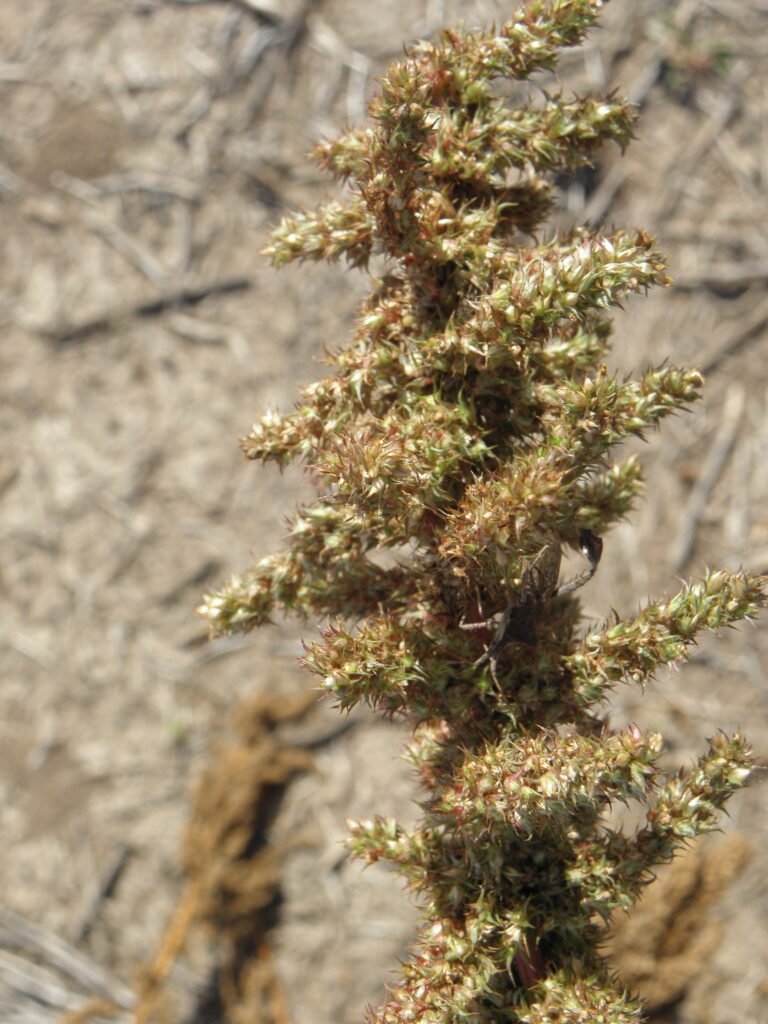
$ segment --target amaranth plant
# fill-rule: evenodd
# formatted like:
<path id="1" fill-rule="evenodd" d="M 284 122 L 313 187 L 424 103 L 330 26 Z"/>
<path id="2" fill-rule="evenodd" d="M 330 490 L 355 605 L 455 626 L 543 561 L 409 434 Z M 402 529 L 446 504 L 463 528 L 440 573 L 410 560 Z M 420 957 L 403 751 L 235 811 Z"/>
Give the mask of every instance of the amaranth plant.
<path id="1" fill-rule="evenodd" d="M 640 1001 L 623 991 L 601 953 L 613 911 L 631 906 L 659 866 L 696 835 L 716 829 L 721 807 L 749 776 L 752 757 L 743 736 L 716 734 L 694 768 L 669 776 L 657 768 L 662 738 L 633 724 L 612 731 L 603 717 L 604 702 L 615 684 L 646 682 L 660 666 L 686 659 L 698 634 L 750 617 L 766 600 L 765 577 L 716 570 L 635 616 L 581 631 L 573 591 L 596 570 L 605 534 L 627 514 L 642 487 L 637 459 L 609 457 L 627 436 L 644 437 L 662 418 L 696 400 L 703 380 L 697 371 L 665 364 L 634 379 L 621 379 L 605 370 L 612 326 L 607 311 L 629 294 L 666 282 L 663 258 L 643 231 L 546 235 L 543 225 L 555 202 L 554 178 L 587 164 L 605 141 L 625 147 L 632 137 L 633 111 L 621 98 L 547 95 L 512 106 L 499 95 L 497 79 L 522 80 L 555 67 L 560 49 L 578 44 L 597 17 L 600 0 L 531 0 L 511 20 L 488 32 L 445 31 L 436 43 L 419 43 L 387 72 L 370 107 L 371 125 L 315 147 L 319 163 L 347 185 L 347 197 L 282 221 L 268 250 L 274 263 L 343 258 L 357 268 L 382 255 L 387 270 L 373 282 L 352 341 L 329 354 L 331 375 L 306 388 L 294 413 L 262 415 L 242 444 L 247 458 L 285 465 L 298 457 L 324 486 L 316 502 L 295 514 L 286 549 L 260 562 L 201 606 L 215 633 L 252 629 L 282 611 L 331 621 L 307 648 L 304 664 L 344 711 L 362 702 L 414 726 L 408 753 L 424 787 L 423 817 L 412 830 L 380 817 L 352 825 L 349 849 L 365 861 L 389 860 L 417 895 L 424 917 L 414 949 L 385 1005 L 369 1017 L 383 1024 L 626 1022 L 642 1019 Z M 606 824 L 605 812 L 614 801 L 636 801 L 647 811 L 642 826 L 627 832 Z M 571 583 L 559 581 L 561 553 L 568 546 L 583 551 L 586 571 Z M 387 568 L 378 552 L 396 552 Z"/>

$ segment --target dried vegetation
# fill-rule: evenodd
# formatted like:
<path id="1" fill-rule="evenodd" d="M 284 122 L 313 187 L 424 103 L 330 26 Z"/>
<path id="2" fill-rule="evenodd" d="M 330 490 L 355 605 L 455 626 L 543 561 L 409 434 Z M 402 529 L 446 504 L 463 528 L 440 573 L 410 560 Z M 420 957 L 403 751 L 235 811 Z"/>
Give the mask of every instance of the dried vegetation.
<path id="1" fill-rule="evenodd" d="M 300 649 L 295 628 L 207 645 L 191 611 L 201 590 L 281 541 L 282 515 L 303 495 L 298 478 L 243 468 L 234 439 L 248 430 L 243 409 L 289 408 L 297 385 L 318 375 L 312 357 L 350 322 L 362 285 L 353 275 L 322 268 L 274 276 L 257 254 L 280 213 L 330 194 L 303 157 L 313 139 L 360 120 L 376 74 L 410 35 L 425 35 L 463 15 L 488 21 L 507 13 L 499 2 L 228 2 L 2 0 L 0 82 L 4 113 L 0 134 L 2 379 L 5 444 L 0 461 L 6 612 L 3 622 L 0 763 L 3 901 L 0 935 L 0 1016 L 11 1024 L 83 1019 L 130 1020 L 136 1011 L 137 976 L 152 960 L 184 891 L 179 857 L 191 783 L 207 762 L 209 745 L 226 732 L 232 703 L 262 693 L 296 694 L 307 684 L 293 662 Z M 706 402 L 643 454 L 652 486 L 638 516 L 612 538 L 584 611 L 631 610 L 650 593 L 678 590 L 676 578 L 714 564 L 759 569 L 768 564 L 766 370 L 768 241 L 763 230 L 768 180 L 766 10 L 759 0 L 612 1 L 600 31 L 561 67 L 563 83 L 583 91 L 622 83 L 643 112 L 637 144 L 574 176 L 561 220 L 637 224 L 658 235 L 676 286 L 627 308 L 622 362 L 644 367 L 672 349 L 677 363 L 698 365 L 707 375 Z M 412 791 L 395 732 L 361 717 L 331 743 L 336 718 L 320 710 L 278 728 L 280 748 L 312 750 L 314 767 L 289 787 L 267 833 L 280 849 L 280 913 L 268 933 L 279 980 L 249 982 L 279 1022 L 356 1021 L 410 935 L 409 910 L 385 872 L 359 875 L 338 850 L 346 816 L 406 812 Z M 764 1020 L 768 1003 L 768 866 L 758 851 L 726 880 L 702 885 L 709 895 L 688 935 L 709 938 L 692 945 L 684 985 L 664 994 L 651 952 L 643 966 L 656 1021 L 709 1024 Z M 637 695 L 616 693 L 615 718 L 640 721 L 674 739 L 674 761 L 690 761 L 702 730 L 745 726 L 762 762 L 768 758 L 765 623 L 702 650 L 690 666 Z M 222 1003 L 243 1014 L 241 995 L 221 988 L 228 947 L 196 932 L 162 979 L 169 1021 L 214 1019 Z M 730 827 L 762 852 L 768 841 L 765 788 L 759 779 L 732 809 Z M 673 949 L 671 903 L 690 911 L 698 885 L 651 913 L 657 949 Z M 690 878 L 710 877 L 697 859 Z"/>

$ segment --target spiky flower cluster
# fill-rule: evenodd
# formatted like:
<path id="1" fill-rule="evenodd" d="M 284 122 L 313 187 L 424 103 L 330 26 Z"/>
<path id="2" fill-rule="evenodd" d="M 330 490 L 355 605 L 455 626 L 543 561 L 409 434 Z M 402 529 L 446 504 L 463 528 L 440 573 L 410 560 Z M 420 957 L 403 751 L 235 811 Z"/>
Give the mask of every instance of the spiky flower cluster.
<path id="1" fill-rule="evenodd" d="M 765 578 L 717 571 L 667 602 L 580 635 L 576 600 L 555 594 L 562 546 L 581 547 L 597 564 L 600 537 L 629 511 L 643 484 L 635 458 L 608 461 L 611 451 L 628 435 L 643 437 L 667 415 L 699 397 L 700 374 L 666 365 L 630 381 L 611 376 L 603 365 L 612 329 L 606 312 L 629 294 L 666 281 L 663 259 L 643 232 L 534 239 L 554 202 L 553 176 L 585 164 L 603 142 L 629 143 L 634 115 L 623 100 L 548 96 L 511 109 L 493 86 L 498 78 L 522 80 L 556 64 L 559 49 L 579 43 L 597 15 L 601 0 L 530 0 L 511 21 L 489 33 L 445 32 L 436 44 L 422 43 L 387 73 L 371 106 L 372 127 L 317 146 L 318 162 L 349 185 L 347 198 L 282 222 L 268 251 L 277 265 L 298 259 L 338 259 L 364 267 L 374 253 L 385 257 L 387 269 L 365 301 L 353 341 L 330 356 L 332 375 L 307 388 L 293 414 L 265 414 L 242 444 L 248 458 L 285 464 L 298 457 L 324 485 L 319 499 L 294 518 L 287 547 L 207 598 L 202 610 L 215 631 L 253 628 L 281 610 L 334 619 L 307 648 L 305 664 L 344 710 L 359 703 L 407 717 L 415 729 L 409 755 L 426 789 L 422 821 L 410 831 L 381 819 L 354 824 L 349 846 L 361 859 L 390 861 L 419 895 L 425 921 L 413 953 L 387 1003 L 370 1018 L 385 1024 L 638 1021 L 640 1004 L 622 991 L 599 952 L 612 911 L 630 906 L 654 871 L 691 837 L 714 828 L 723 802 L 749 775 L 750 751 L 741 737 L 716 736 L 694 769 L 667 779 L 657 766 L 662 740 L 633 726 L 611 733 L 599 710 L 610 689 L 625 680 L 641 684 L 660 666 L 683 659 L 701 630 L 717 629 L 753 614 L 765 601 Z M 604 811 L 614 801 L 639 801 L 647 811 L 645 825 L 628 834 L 604 824 Z M 553 580 L 543 585 L 542 552 Z"/>

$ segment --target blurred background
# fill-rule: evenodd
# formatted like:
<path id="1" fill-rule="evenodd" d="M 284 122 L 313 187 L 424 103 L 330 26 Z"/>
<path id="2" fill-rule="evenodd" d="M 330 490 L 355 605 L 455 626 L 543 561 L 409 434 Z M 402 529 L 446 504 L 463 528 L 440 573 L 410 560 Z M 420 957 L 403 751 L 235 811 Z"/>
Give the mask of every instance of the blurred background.
<path id="1" fill-rule="evenodd" d="M 297 266 L 275 273 L 259 253 L 281 215 L 335 194 L 305 155 L 315 139 L 362 121 L 376 78 L 407 41 L 452 25 L 502 23 L 516 5 L 486 0 L 30 0 L 0 0 L 0 313 L 2 616 L 0 628 L 0 1020 L 22 1024 L 93 1020 L 354 1022 L 375 1002 L 411 935 L 416 912 L 394 877 L 347 862 L 340 846 L 347 818 L 391 813 L 412 820 L 417 791 L 399 755 L 404 731 L 363 713 L 342 720 L 325 705 L 273 727 L 263 701 L 286 701 L 312 684 L 295 662 L 319 623 L 291 622 L 211 644 L 194 610 L 203 592 L 280 547 L 289 510 L 312 493 L 296 468 L 283 474 L 244 462 L 236 442 L 261 410 L 291 408 L 300 386 L 322 374 L 321 353 L 348 339 L 367 278 L 342 266 Z M 611 0 L 599 29 L 540 86 L 583 92 L 621 88 L 641 109 L 637 141 L 624 155 L 606 149 L 596 167 L 565 181 L 556 223 L 642 227 L 658 237 L 675 283 L 616 312 L 614 364 L 629 373 L 663 360 L 700 367 L 707 373 L 705 400 L 642 446 L 648 497 L 630 521 L 608 536 L 600 572 L 581 597 L 585 623 L 628 613 L 711 567 L 762 569 L 768 565 L 768 359 L 768 5 L 762 0 Z M 654 1020 L 684 1024 L 764 1024 L 768 1017 L 768 808 L 761 770 L 751 789 L 733 799 L 725 831 L 661 876 L 657 896 L 617 927 L 616 959 L 628 984 L 642 989 Z M 266 800 L 255 846 L 274 843 L 258 937 L 245 952 L 260 965 L 247 979 L 233 967 L 244 942 L 211 912 L 207 929 L 193 927 L 180 859 L 196 779 L 235 743 L 253 750 L 300 750 L 312 757 L 310 770 L 267 780 L 269 768 L 255 770 L 256 790 Z M 616 691 L 609 720 L 663 731 L 667 766 L 688 765 L 716 729 L 746 728 L 762 763 L 768 758 L 768 618 L 700 646 L 691 662 L 645 689 Z"/>

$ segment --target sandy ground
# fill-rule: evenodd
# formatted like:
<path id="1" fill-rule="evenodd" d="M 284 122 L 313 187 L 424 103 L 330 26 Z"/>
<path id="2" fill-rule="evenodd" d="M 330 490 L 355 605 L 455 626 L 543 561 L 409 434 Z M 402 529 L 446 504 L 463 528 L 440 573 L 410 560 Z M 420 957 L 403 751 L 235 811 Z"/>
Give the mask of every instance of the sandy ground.
<path id="1" fill-rule="evenodd" d="M 51 1024 L 107 994 L 130 1020 L 137 974 L 154 956 L 183 890 L 179 853 L 191 789 L 217 742 L 227 744 L 233 708 L 256 693 L 294 694 L 308 686 L 295 660 L 315 624 L 291 623 L 210 645 L 193 611 L 201 592 L 280 545 L 285 515 L 310 493 L 298 472 L 281 475 L 243 463 L 236 441 L 258 410 L 290 407 L 301 384 L 319 375 L 318 356 L 348 335 L 366 279 L 337 266 L 271 270 L 259 253 L 280 215 L 333 193 L 304 155 L 314 139 L 363 118 L 376 75 L 406 40 L 460 20 L 502 20 L 509 5 L 482 0 L 198 2 L 190 0 L 0 0 L 0 267 L 1 508 L 3 619 L 0 629 L 0 879 L 0 1020 Z M 637 515 L 608 538 L 601 572 L 582 600 L 586 619 L 631 610 L 710 566 L 761 568 L 768 564 L 768 366 L 765 329 L 768 324 L 768 8 L 759 0 L 611 1 L 600 30 L 561 66 L 564 88 L 603 89 L 620 83 L 642 107 L 639 138 L 624 157 L 609 151 L 596 169 L 566 184 L 559 221 L 641 226 L 659 236 L 677 284 L 617 313 L 615 362 L 629 372 L 665 358 L 707 369 L 706 399 L 644 446 L 649 493 Z M 357 1022 L 408 944 L 414 910 L 386 870 L 362 872 L 340 854 L 347 817 L 412 813 L 415 790 L 398 754 L 403 733 L 362 713 L 341 733 L 334 710 L 325 707 L 279 732 L 313 753 L 315 767 L 288 786 L 268 828 L 281 849 L 280 903 L 266 948 L 276 967 L 269 1012 L 280 1023 Z M 646 991 L 654 1020 L 692 1024 L 766 1024 L 768 1010 L 768 812 L 763 773 L 732 805 L 725 836 L 683 864 L 633 940 L 617 943 L 627 977 Z M 617 692 L 612 717 L 663 730 L 670 764 L 688 763 L 716 728 L 746 727 L 762 762 L 768 762 L 768 619 L 702 646 L 691 663 L 646 690 Z M 223 956 L 219 937 L 192 935 L 164 981 L 166 1020 L 201 1022 L 224 1019 L 220 996 L 211 997 Z"/>

